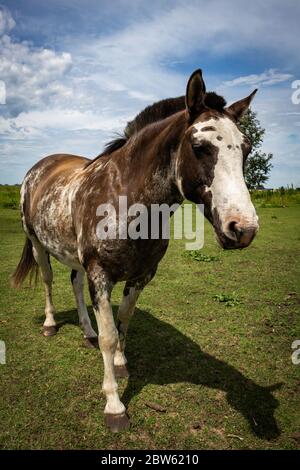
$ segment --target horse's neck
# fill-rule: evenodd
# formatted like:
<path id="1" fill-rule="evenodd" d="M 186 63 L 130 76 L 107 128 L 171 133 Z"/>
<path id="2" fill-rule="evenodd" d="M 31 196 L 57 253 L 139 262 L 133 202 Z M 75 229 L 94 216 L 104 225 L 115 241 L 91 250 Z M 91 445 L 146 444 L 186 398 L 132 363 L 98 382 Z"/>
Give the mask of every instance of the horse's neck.
<path id="1" fill-rule="evenodd" d="M 182 198 L 176 184 L 175 173 L 175 156 L 184 131 L 186 122 L 183 112 L 179 112 L 172 116 L 159 122 L 151 125 L 141 131 L 137 136 L 131 148 L 128 152 L 126 156 L 129 168 L 129 178 L 131 174 L 135 176 L 137 187 L 137 191 L 147 203 L 156 204 L 181 202 Z"/>

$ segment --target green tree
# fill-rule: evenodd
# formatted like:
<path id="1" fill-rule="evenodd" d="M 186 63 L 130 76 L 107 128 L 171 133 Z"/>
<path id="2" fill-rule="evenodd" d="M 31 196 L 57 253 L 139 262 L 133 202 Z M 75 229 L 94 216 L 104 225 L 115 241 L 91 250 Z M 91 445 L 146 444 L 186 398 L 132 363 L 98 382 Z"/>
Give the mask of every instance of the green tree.
<path id="1" fill-rule="evenodd" d="M 249 189 L 255 189 L 260 186 L 261 186 L 268 180 L 270 171 L 272 167 L 271 159 L 274 157 L 272 153 L 267 154 L 261 151 L 261 147 L 265 133 L 265 129 L 262 128 L 255 112 L 250 109 L 241 120 L 240 126 L 243 133 L 250 139 L 252 145 L 252 149 L 247 159 L 245 166 L 245 180 Z"/>

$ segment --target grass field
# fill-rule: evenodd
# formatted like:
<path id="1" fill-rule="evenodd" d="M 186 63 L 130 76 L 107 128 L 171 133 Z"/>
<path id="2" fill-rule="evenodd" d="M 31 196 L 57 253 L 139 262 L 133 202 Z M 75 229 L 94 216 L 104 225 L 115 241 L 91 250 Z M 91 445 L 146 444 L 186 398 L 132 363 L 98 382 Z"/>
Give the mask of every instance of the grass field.
<path id="1" fill-rule="evenodd" d="M 0 210 L 1 224 L 1 241 L 0 250 L 1 278 L 0 339 L 5 340 L 7 351 L 7 365 L 0 365 L 0 447 L 6 449 L 71 449 L 136 449 L 294 449 L 300 447 L 300 365 L 293 365 L 291 359 L 293 341 L 300 338 L 300 291 L 299 286 L 300 206 L 294 198 L 289 205 L 257 200 L 261 229 L 253 244 L 245 251 L 221 251 L 214 240 L 211 227 L 205 226 L 205 245 L 200 255 L 184 256 L 184 241 L 172 241 L 155 277 L 140 297 L 137 310 L 130 326 L 127 349 L 131 378 L 120 380 L 120 393 L 132 420 L 129 431 L 115 435 L 108 432 L 103 425 L 104 398 L 101 392 L 103 369 L 100 351 L 84 349 L 67 268 L 53 261 L 55 278 L 54 299 L 60 328 L 57 335 L 46 339 L 41 334 L 44 304 L 43 288 L 15 290 L 9 288 L 9 277 L 19 259 L 24 239 L 17 210 L 2 206 Z M 118 285 L 113 294 L 114 311 L 120 301 L 122 285 Z M 161 413 L 148 406 L 149 402 L 162 406 Z"/>

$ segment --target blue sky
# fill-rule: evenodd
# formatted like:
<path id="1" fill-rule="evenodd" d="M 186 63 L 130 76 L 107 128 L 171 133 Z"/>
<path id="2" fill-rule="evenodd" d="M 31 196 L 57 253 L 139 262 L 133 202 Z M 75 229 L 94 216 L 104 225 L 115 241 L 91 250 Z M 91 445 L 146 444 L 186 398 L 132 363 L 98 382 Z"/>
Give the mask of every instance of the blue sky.
<path id="1" fill-rule="evenodd" d="M 300 1 L 255 0 L 199 1 L 143 0 L 53 0 L 46 2 L 34 0 L 0 0 L 0 78 L 6 87 L 6 104 L 0 104 L 0 183 L 19 183 L 29 168 L 38 160 L 48 154 L 62 152 L 94 157 L 101 151 L 104 143 L 124 127 L 125 123 L 146 106 L 156 100 L 184 94 L 187 79 L 195 68 L 202 68 L 207 88 L 222 93 L 229 103 L 248 95 L 255 87 L 260 89 L 252 106 L 266 131 L 263 149 L 274 154 L 273 169 L 267 186 L 274 187 L 290 184 L 300 186 L 300 106 L 292 103 L 292 82 L 300 78 L 299 32 L 300 12 Z"/>

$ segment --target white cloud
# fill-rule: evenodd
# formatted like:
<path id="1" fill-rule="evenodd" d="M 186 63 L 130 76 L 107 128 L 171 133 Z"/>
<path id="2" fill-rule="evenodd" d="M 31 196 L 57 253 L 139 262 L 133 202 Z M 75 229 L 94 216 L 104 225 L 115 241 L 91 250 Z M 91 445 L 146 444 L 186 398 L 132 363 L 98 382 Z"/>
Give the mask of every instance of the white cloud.
<path id="1" fill-rule="evenodd" d="M 226 86 L 250 85 L 252 86 L 259 85 L 272 85 L 284 82 L 289 80 L 294 76 L 291 74 L 279 72 L 279 71 L 275 69 L 269 69 L 260 74 L 253 74 L 239 77 L 229 81 L 225 81 L 224 84 Z"/>
<path id="2" fill-rule="evenodd" d="M 156 96 L 154 95 L 143 93 L 139 91 L 129 90 L 128 93 L 129 96 L 133 98 L 135 98 L 142 101 L 153 102 L 156 100 Z"/>
<path id="3" fill-rule="evenodd" d="M 42 156 L 39 152 L 64 150 L 68 152 L 96 154 L 101 151 L 101 143 L 110 137 L 113 131 L 122 129 L 126 120 L 150 103 L 161 98 L 183 94 L 186 86 L 186 73 L 179 73 L 178 63 L 192 63 L 191 68 L 202 67 L 202 54 L 213 58 L 232 58 L 237 53 L 247 56 L 249 47 L 265 52 L 267 59 L 274 53 L 280 58 L 283 70 L 299 65 L 299 56 L 295 39 L 298 37 L 300 4 L 296 2 L 273 0 L 271 9 L 268 2 L 256 2 L 229 0 L 224 5 L 219 1 L 201 2 L 192 0 L 188 2 L 176 1 L 160 6 L 158 1 L 154 7 L 140 1 L 132 20 L 128 20 L 125 27 L 117 29 L 113 26 L 107 34 L 99 21 L 99 33 L 89 34 L 79 28 L 76 33 L 58 36 L 60 52 L 48 48 L 38 47 L 29 42 L 18 42 L 8 35 L 15 23 L 8 10 L 0 18 L 1 38 L 0 78 L 6 81 L 7 103 L 0 122 L 0 131 L 6 142 L 4 149 L 6 155 L 17 160 L 23 172 L 30 166 L 34 154 L 36 160 Z M 264 85 L 254 103 L 254 108 L 259 110 L 259 117 L 267 129 L 266 150 L 273 151 L 278 162 L 283 163 L 287 148 L 291 164 L 296 163 L 297 153 L 292 151 L 292 146 L 284 146 L 290 129 L 296 125 L 292 119 L 280 118 L 280 112 L 296 113 L 290 104 L 289 89 L 282 95 L 276 92 L 280 87 L 272 88 L 268 85 L 287 82 L 293 75 L 275 69 L 268 69 L 260 74 L 253 74 L 225 82 L 220 87 L 228 101 L 244 96 L 243 86 Z M 209 89 L 215 84 L 229 78 L 212 76 L 204 68 L 204 75 Z M 118 24 L 118 7 L 114 8 Z M 49 31 L 57 25 L 51 24 Z"/>
<path id="4" fill-rule="evenodd" d="M 6 135 L 12 138 L 22 138 L 39 134 L 41 136 L 49 130 L 63 129 L 67 131 L 86 130 L 98 130 L 110 132 L 118 129 L 126 124 L 126 118 L 118 117 L 120 118 L 111 117 L 100 113 L 96 114 L 91 111 L 86 111 L 58 108 L 52 108 L 39 111 L 38 110 L 20 113 L 17 117 L 9 118 L 4 118 L 0 116 L 0 135 L 4 136 Z"/>
<path id="5" fill-rule="evenodd" d="M 16 114 L 30 108 L 39 108 L 60 100 L 69 101 L 73 97 L 72 88 L 62 81 L 72 66 L 72 61 L 71 54 L 67 52 L 57 53 L 52 50 L 44 48 L 38 48 L 27 42 L 18 43 L 13 41 L 8 35 L 3 35 L 0 39 L 1 56 L 0 63 L 0 76 L 6 85 L 6 99 L 7 105 L 6 110 L 12 114 Z"/>
<path id="6" fill-rule="evenodd" d="M 4 6 L 0 5 L 0 36 L 11 31 L 15 26 L 15 22 L 9 10 Z"/>
<path id="7" fill-rule="evenodd" d="M 138 76 L 143 70 L 139 70 L 139 64 L 164 63 L 168 60 L 172 61 L 185 58 L 192 52 L 199 52 L 199 66 L 201 66 L 201 51 L 221 55 L 231 55 L 236 51 L 245 51 L 245 58 L 249 47 L 261 49 L 265 48 L 269 51 L 285 56 L 287 60 L 291 56 L 299 62 L 299 56 L 295 40 L 298 36 L 298 16 L 300 12 L 300 5 L 295 2 L 288 1 L 283 4 L 278 0 L 273 0 L 271 10 L 268 2 L 262 3 L 237 0 L 232 0 L 223 5 L 218 0 L 212 0 L 208 2 L 200 2 L 196 1 L 171 3 L 169 11 L 161 11 L 143 18 L 120 31 L 82 42 L 80 37 L 73 45 L 86 56 L 91 55 L 110 72 L 117 68 L 123 81 L 131 68 Z M 288 27 L 283 28 L 283 23 L 288 14 Z"/>

